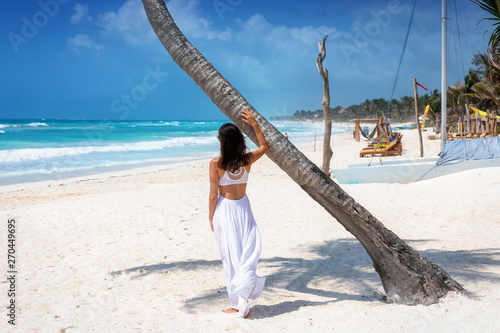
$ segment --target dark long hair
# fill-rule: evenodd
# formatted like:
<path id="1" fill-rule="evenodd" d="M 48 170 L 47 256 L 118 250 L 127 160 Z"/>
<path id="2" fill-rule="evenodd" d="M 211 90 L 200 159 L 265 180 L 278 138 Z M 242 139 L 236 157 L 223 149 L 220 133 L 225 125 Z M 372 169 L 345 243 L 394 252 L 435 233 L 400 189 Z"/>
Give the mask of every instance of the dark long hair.
<path id="1" fill-rule="evenodd" d="M 221 126 L 218 132 L 218 138 L 220 142 L 221 156 L 218 162 L 218 167 L 225 170 L 235 171 L 241 167 L 247 165 L 249 162 L 249 158 L 243 134 L 237 126 L 231 123 L 226 123 Z"/>

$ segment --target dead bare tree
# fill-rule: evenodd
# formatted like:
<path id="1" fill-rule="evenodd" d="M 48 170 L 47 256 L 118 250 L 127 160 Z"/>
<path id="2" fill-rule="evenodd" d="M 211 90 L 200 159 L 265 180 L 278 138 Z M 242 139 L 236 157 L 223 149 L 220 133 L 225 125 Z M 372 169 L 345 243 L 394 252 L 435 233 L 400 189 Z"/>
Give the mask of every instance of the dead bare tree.
<path id="1" fill-rule="evenodd" d="M 331 134 L 332 126 L 330 108 L 330 96 L 329 87 L 328 70 L 324 68 L 322 63 L 326 56 L 326 49 L 325 44 L 328 34 L 325 34 L 323 41 L 318 41 L 319 53 L 316 62 L 317 67 L 320 74 L 322 78 L 324 87 L 322 103 L 324 115 L 325 129 L 323 144 L 323 155 L 322 170 L 327 176 L 330 172 L 330 163 L 333 153 L 331 146 Z"/>
<path id="2" fill-rule="evenodd" d="M 247 109 L 252 111 L 269 145 L 267 156 L 281 168 L 305 191 L 361 242 L 373 262 L 373 266 L 379 275 L 388 301 L 404 304 L 430 304 L 436 302 L 450 291 L 464 291 L 463 287 L 449 276 L 442 268 L 421 255 L 388 229 L 377 219 L 345 192 L 302 153 L 248 103 L 245 99 L 184 36 L 171 17 L 163 0 L 143 0 L 148 19 L 158 37 L 175 62 L 184 70 L 218 107 L 228 117 L 254 142 L 259 144 L 251 127 L 241 121 L 241 109 Z"/>

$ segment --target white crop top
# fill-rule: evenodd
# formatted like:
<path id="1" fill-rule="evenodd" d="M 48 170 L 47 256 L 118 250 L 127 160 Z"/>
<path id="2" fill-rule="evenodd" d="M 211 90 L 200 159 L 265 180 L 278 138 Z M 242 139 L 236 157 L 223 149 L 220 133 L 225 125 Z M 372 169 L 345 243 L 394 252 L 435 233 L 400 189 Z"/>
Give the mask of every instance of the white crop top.
<path id="1" fill-rule="evenodd" d="M 249 175 L 245 168 L 243 167 L 239 167 L 241 168 L 234 173 L 228 170 L 227 169 L 221 178 L 219 178 L 219 186 L 225 186 L 237 184 L 246 184 L 248 180 Z"/>

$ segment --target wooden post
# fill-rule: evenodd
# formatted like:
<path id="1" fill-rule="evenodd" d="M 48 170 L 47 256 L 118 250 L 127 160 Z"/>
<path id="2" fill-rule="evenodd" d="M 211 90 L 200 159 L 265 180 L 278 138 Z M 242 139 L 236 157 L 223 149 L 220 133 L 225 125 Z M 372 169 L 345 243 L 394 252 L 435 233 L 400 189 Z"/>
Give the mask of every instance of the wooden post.
<path id="1" fill-rule="evenodd" d="M 419 116 L 418 107 L 418 96 L 417 83 L 417 79 L 415 78 L 413 78 L 414 88 L 415 108 L 415 112 L 417 128 L 419 136 L 420 146 L 420 157 L 422 157 L 424 156 L 423 147 L 422 134 L 420 128 Z"/>
<path id="2" fill-rule="evenodd" d="M 470 134 L 471 130 L 470 132 L 471 127 L 470 120 L 470 114 L 469 109 L 467 103 L 465 106 L 466 111 L 465 120 L 464 118 L 465 126 L 465 133 L 466 135 Z"/>
<path id="3" fill-rule="evenodd" d="M 379 143 L 383 143 L 388 144 L 389 142 L 387 127 L 386 121 L 384 116 L 381 116 L 380 121 L 380 125 L 382 133 L 382 137 L 380 139 Z"/>
<path id="4" fill-rule="evenodd" d="M 441 130 L 440 122 L 440 118 L 439 115 L 436 115 L 435 119 L 434 128 L 434 132 L 437 134 L 439 134 Z"/>
<path id="5" fill-rule="evenodd" d="M 480 130 L 481 132 L 481 117 L 478 113 L 476 116 L 475 127 L 475 136 L 479 136 L 481 134 Z"/>
<path id="6" fill-rule="evenodd" d="M 473 125 L 474 123 L 473 130 L 474 128 L 473 135 L 474 139 L 479 133 L 479 124 L 481 121 L 481 116 L 477 114 L 473 114 L 474 118 L 473 119 Z"/>
<path id="7" fill-rule="evenodd" d="M 458 132 L 460 136 L 461 139 L 463 139 L 464 133 L 464 123 L 462 121 L 462 117 L 459 117 L 458 124 Z"/>
<path id="8" fill-rule="evenodd" d="M 490 135 L 491 134 L 490 131 L 490 112 L 488 109 L 486 113 L 485 126 L 485 133 L 486 135 Z"/>
<path id="9" fill-rule="evenodd" d="M 381 143 L 381 138 L 383 130 L 384 117 L 382 116 L 381 115 L 377 123 L 377 133 L 376 133 L 378 140 L 379 138 L 379 143 Z"/>
<path id="10" fill-rule="evenodd" d="M 492 117 L 492 121 L 491 126 L 493 127 L 492 130 L 492 136 L 498 136 L 498 125 L 497 118 L 495 112 L 492 112 L 491 117 Z"/>
<path id="11" fill-rule="evenodd" d="M 497 126 L 495 126 L 496 124 L 496 117 L 495 112 L 491 112 L 490 114 L 489 123 L 490 135 L 492 136 L 496 136 L 496 132 Z"/>
<path id="12" fill-rule="evenodd" d="M 359 134 L 360 128 L 360 122 L 357 118 L 355 121 L 355 131 L 354 129 L 355 135 L 355 140 L 358 142 L 360 142 L 360 132 Z"/>
<path id="13" fill-rule="evenodd" d="M 475 114 L 471 114 L 470 116 L 471 124 L 471 130 L 470 135 L 471 133 L 471 138 L 475 138 L 474 137 L 477 132 L 476 131 L 476 116 Z"/>

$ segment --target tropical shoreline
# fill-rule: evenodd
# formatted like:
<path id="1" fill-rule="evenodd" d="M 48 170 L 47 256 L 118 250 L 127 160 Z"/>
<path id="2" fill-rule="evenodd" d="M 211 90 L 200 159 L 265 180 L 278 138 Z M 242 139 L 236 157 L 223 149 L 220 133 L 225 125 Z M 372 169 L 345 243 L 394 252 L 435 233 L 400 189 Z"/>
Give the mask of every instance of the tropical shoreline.
<path id="1" fill-rule="evenodd" d="M 34 182 L 55 179 L 64 179 L 85 176 L 91 177 L 96 174 L 146 167 L 153 165 L 166 165 L 216 156 L 218 151 L 217 130 L 224 122 L 210 121 L 116 121 L 108 120 L 102 121 L 92 120 L 38 120 L 32 119 L 18 120 L 14 119 L 8 120 L 0 120 L 0 128 L 4 129 L 0 146 L 0 185 Z M 322 131 L 317 125 L 292 123 L 274 123 L 277 129 L 288 133 L 291 141 L 296 145 L 313 140 L 315 131 Z M 342 129 L 334 128 L 334 132 L 338 132 Z M 249 146 L 255 147 L 250 141 Z"/>
<path id="2" fill-rule="evenodd" d="M 262 296 L 250 304 L 250 317 L 246 320 L 221 313 L 228 305 L 221 264 L 208 220 L 208 160 L 204 160 L 154 168 L 127 175 L 112 174 L 0 193 L 3 220 L 14 219 L 18 222 L 19 280 L 17 300 L 18 330 L 34 332 L 71 331 L 141 332 L 154 331 L 305 331 L 322 332 L 330 330 L 341 332 L 363 331 L 380 332 L 423 331 L 435 330 L 497 332 L 500 328 L 496 315 L 500 309 L 500 254 L 498 250 L 500 226 L 497 216 L 497 207 L 490 202 L 500 202 L 500 193 L 493 179 L 500 179 L 499 168 L 478 169 L 411 184 L 372 184 L 342 185 L 343 189 L 394 232 L 422 254 L 438 264 L 467 289 L 470 296 L 451 294 L 436 304 L 428 306 L 410 306 L 387 304 L 383 301 L 384 290 L 367 254 L 357 240 L 270 160 L 265 157 L 252 167 L 247 191 L 263 241 L 263 250 L 257 273 L 267 278 Z M 367 142 L 354 142 L 351 132 L 334 136 L 332 167 L 359 161 L 359 149 Z M 392 158 L 405 158 L 420 150 L 410 130 L 403 133 L 406 156 Z M 319 142 L 315 153 L 313 142 L 299 147 L 315 163 L 320 162 L 322 154 Z M 6 319 L 0 325 L 4 331 L 13 332 Z M 440 146 L 438 141 L 426 140 L 430 146 Z"/>
<path id="3" fill-rule="evenodd" d="M 29 181 L 0 185 L 0 193 L 38 187 L 63 185 L 75 182 L 79 182 L 96 179 L 101 180 L 108 178 L 126 176 L 131 176 L 144 173 L 155 172 L 167 169 L 181 168 L 185 166 L 202 162 L 208 163 L 210 158 L 195 156 L 187 160 L 166 162 L 164 163 L 152 163 L 149 165 L 143 165 L 135 167 L 125 167 L 120 169 L 90 172 L 80 175 L 47 179 L 36 181 Z M 331 161 L 331 169 L 347 168 L 348 165 L 373 160 L 369 158 L 359 158 L 359 150 L 366 146 L 366 141 L 355 142 L 352 136 L 353 124 L 348 132 L 332 134 L 332 145 L 333 157 Z M 390 156 L 382 158 L 386 160 L 403 159 L 419 157 L 419 151 L 415 143 L 418 139 L 416 130 L 407 130 L 403 131 L 404 139 L 403 143 L 404 153 L 402 156 Z M 304 144 L 299 145 L 299 149 L 308 151 L 308 156 L 316 165 L 321 165 L 322 161 L 322 136 L 318 135 L 316 142 L 312 141 Z M 425 156 L 437 156 L 440 150 L 440 142 L 436 140 L 432 141 L 424 140 L 424 148 Z M 413 140 L 412 144 L 407 144 L 408 140 Z M 214 153 L 214 157 L 218 154 Z"/>

